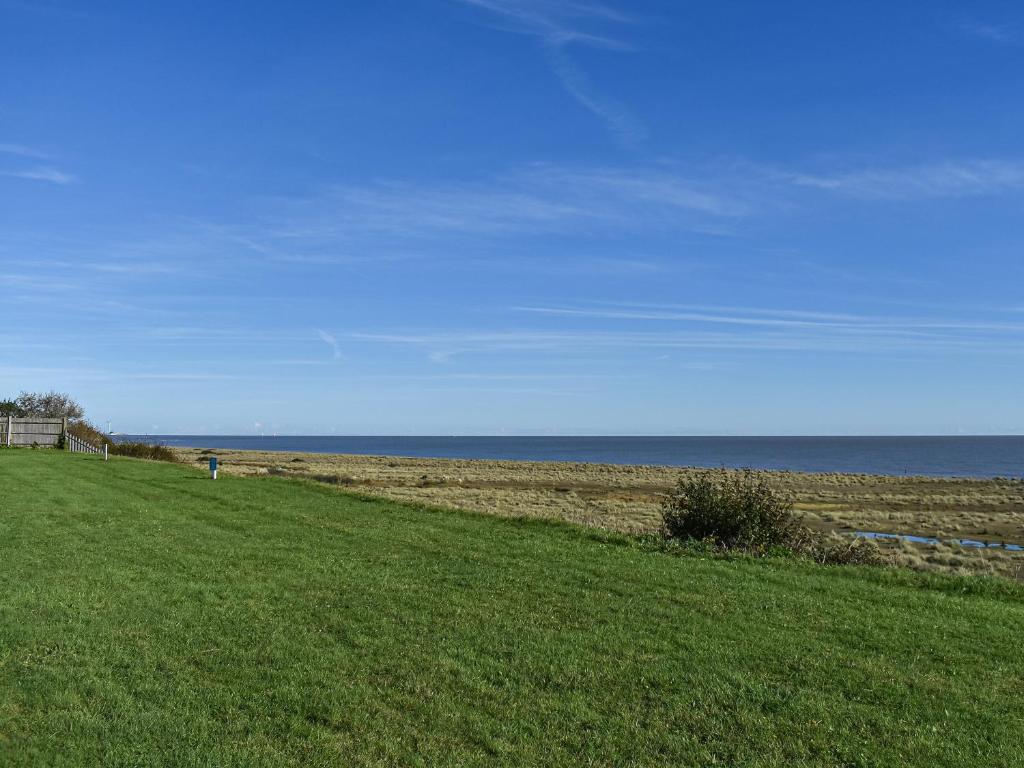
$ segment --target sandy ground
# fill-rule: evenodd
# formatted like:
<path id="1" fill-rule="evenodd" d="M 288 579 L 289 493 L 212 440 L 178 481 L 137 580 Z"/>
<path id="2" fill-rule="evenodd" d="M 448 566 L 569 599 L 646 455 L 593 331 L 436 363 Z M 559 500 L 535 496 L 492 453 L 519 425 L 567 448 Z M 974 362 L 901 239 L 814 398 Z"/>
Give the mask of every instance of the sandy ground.
<path id="1" fill-rule="evenodd" d="M 503 515 L 552 518 L 626 532 L 655 531 L 660 523 L 660 505 L 665 493 L 684 475 L 697 471 L 661 467 L 574 463 L 435 459 L 223 450 L 176 449 L 183 461 L 197 464 L 216 454 L 222 472 L 243 475 L 274 474 L 317 479 L 353 490 L 394 499 Z M 812 528 L 841 533 L 862 530 L 956 539 L 967 539 L 1024 544 L 1024 480 L 980 480 L 838 474 L 763 472 L 774 487 L 795 499 L 795 508 Z M 995 549 L 978 550 L 956 545 L 919 545 L 902 543 L 885 545 L 892 562 L 925 570 L 992 573 L 1024 578 L 1024 553 Z"/>

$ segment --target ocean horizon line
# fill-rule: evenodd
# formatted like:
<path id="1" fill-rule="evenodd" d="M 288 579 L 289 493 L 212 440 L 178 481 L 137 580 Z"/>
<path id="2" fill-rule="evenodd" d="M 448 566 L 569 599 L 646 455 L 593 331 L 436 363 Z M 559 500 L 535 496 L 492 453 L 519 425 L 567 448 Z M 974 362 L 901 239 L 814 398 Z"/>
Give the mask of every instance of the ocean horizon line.
<path id="1" fill-rule="evenodd" d="M 718 434 L 684 433 L 598 433 L 589 434 L 569 433 L 457 433 L 453 434 L 433 433 L 309 433 L 289 432 L 263 433 L 145 432 L 127 431 L 109 433 L 117 436 L 134 437 L 200 437 L 257 439 L 264 438 L 364 438 L 371 439 L 430 438 L 441 439 L 464 438 L 497 439 L 543 438 L 560 439 L 724 439 L 899 439 L 917 439 L 1024 438 L 1024 432 L 976 433 L 841 433 L 759 434 L 752 433 Z"/>
<path id="2" fill-rule="evenodd" d="M 189 448 L 323 454 L 342 454 L 466 460 L 501 460 L 715 468 L 719 467 L 798 472 L 954 477 L 1018 477 L 1024 474 L 1024 435 L 879 435 L 684 436 L 668 435 L 388 435 L 175 435 L 154 433 L 147 435 L 118 435 L 116 439 L 157 441 L 172 448 Z"/>

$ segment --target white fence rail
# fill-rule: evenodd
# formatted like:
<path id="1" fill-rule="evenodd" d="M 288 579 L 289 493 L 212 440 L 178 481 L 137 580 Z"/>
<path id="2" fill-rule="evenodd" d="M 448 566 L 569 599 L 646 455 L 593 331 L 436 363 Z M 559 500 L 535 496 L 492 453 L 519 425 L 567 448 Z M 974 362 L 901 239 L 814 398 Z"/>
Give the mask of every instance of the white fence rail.
<path id="1" fill-rule="evenodd" d="M 69 433 L 65 437 L 65 441 L 66 449 L 71 452 L 94 453 L 102 453 L 101 449 Z"/>

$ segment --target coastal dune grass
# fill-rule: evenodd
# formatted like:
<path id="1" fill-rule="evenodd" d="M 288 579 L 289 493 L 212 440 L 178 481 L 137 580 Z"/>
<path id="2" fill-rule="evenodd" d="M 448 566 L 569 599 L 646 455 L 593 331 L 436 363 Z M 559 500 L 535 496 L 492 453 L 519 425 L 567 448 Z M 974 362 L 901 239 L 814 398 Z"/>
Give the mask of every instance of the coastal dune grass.
<path id="1" fill-rule="evenodd" d="M 350 495 L 322 484 L 276 477 L 210 479 L 192 467 L 113 457 L 13 450 L 0 452 L 0 765 L 130 766 L 439 765 L 792 765 L 893 766 L 1021 765 L 1024 752 L 1024 662 L 1020 649 L 1024 604 L 1020 588 L 1008 582 L 937 577 L 883 569 L 818 567 L 789 559 L 706 559 L 649 551 L 626 537 L 559 524 L 430 509 Z"/>

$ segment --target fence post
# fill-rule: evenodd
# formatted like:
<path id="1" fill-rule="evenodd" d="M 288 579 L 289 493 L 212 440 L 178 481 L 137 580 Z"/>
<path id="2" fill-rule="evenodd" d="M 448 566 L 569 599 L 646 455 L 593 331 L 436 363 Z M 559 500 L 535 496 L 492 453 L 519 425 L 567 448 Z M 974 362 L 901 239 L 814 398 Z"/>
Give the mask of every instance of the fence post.
<path id="1" fill-rule="evenodd" d="M 105 443 L 103 445 L 104 461 L 108 461 L 108 445 L 109 444 Z"/>
<path id="2" fill-rule="evenodd" d="M 12 414 L 8 414 L 7 419 L 7 426 L 6 441 L 7 447 L 10 447 L 12 443 L 12 427 L 13 421 Z"/>

